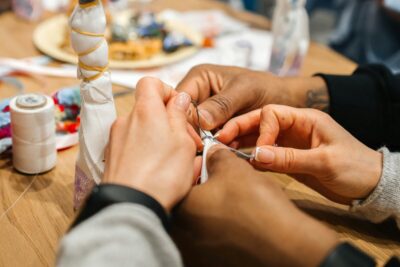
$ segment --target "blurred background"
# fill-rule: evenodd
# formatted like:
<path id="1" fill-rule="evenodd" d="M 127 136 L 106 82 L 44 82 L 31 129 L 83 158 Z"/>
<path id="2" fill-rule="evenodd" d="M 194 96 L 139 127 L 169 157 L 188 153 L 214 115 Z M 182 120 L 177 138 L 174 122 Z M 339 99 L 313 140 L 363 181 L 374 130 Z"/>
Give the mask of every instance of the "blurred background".
<path id="1" fill-rule="evenodd" d="M 342 54 L 360 64 L 373 63 L 383 63 L 396 72 L 400 71 L 400 0 L 307 0 L 305 6 L 310 19 L 310 34 L 311 40 L 327 45 Z M 10 9 L 24 16 L 34 20 L 39 18 L 44 10 L 55 12 L 68 8 L 71 0 L 0 0 L 0 13 Z M 277 2 L 302 2 L 297 0 L 220 0 L 239 10 L 247 10 L 272 19 Z M 152 0 L 143 0 L 138 2 L 146 3 Z M 29 2 L 29 6 L 23 3 Z M 108 2 L 119 2 L 110 0 Z M 34 6 L 34 11 L 30 6 Z"/>
<path id="2" fill-rule="evenodd" d="M 310 35 L 312 40 L 328 45 L 335 50 L 353 60 L 359 64 L 376 63 L 382 63 L 386 65 L 396 72 L 400 72 L 400 0 L 307 0 L 306 4 L 306 8 L 310 18 Z M 272 18 L 273 11 L 277 1 L 273 0 L 224 0 L 233 6 L 249 10 L 263 15 Z"/>

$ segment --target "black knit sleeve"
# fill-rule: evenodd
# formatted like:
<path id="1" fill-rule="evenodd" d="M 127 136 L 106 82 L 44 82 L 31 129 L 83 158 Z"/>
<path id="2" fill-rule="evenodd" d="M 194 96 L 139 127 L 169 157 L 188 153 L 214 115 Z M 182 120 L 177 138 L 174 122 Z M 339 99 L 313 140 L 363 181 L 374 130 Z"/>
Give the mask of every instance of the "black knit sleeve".
<path id="1" fill-rule="evenodd" d="M 169 216 L 160 203 L 152 197 L 143 192 L 130 187 L 114 184 L 100 184 L 102 185 L 95 186 L 85 203 L 82 209 L 73 223 L 71 229 L 75 227 L 84 221 L 90 218 L 105 208 L 112 205 L 122 203 L 127 203 L 138 204 L 148 208 L 158 216 L 166 231 L 169 229 Z"/>
<path id="2" fill-rule="evenodd" d="M 400 75 L 394 75 L 386 67 L 379 65 L 368 65 L 357 69 L 351 76 L 345 76 L 317 74 L 327 82 L 330 98 L 330 115 L 353 135 L 369 147 L 376 149 L 382 146 L 386 146 L 392 150 L 400 150 Z"/>

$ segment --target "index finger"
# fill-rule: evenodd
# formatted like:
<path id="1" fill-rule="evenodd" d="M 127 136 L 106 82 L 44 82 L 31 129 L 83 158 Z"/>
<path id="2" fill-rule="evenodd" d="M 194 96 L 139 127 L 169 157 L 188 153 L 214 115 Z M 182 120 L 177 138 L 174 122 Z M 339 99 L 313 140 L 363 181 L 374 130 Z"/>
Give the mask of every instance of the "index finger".
<path id="1" fill-rule="evenodd" d="M 284 132 L 286 133 L 290 131 L 299 140 L 308 140 L 312 133 L 315 120 L 310 116 L 311 112 L 310 110 L 301 109 L 280 105 L 267 105 L 261 110 L 260 129 L 260 135 L 257 141 L 257 146 L 270 145 L 274 145 L 276 142 L 280 134 Z"/>
<path id="2" fill-rule="evenodd" d="M 218 133 L 218 140 L 226 144 L 230 143 L 239 137 L 247 135 L 258 132 L 260 124 L 261 109 L 258 109 L 239 116 L 232 119 L 228 121 Z"/>
<path id="3" fill-rule="evenodd" d="M 196 103 L 200 103 L 207 99 L 211 95 L 213 87 L 212 82 L 209 76 L 210 70 L 211 72 L 212 65 L 198 65 L 191 69 L 177 86 L 177 92 L 187 92 Z M 218 88 L 213 88 L 216 89 Z"/>
<path id="4" fill-rule="evenodd" d="M 158 120 L 167 118 L 166 109 L 166 104 L 171 98 L 177 94 L 172 87 L 168 86 L 160 80 L 156 78 L 149 77 L 145 77 L 140 80 L 137 84 L 135 94 L 136 102 L 133 111 L 140 111 L 143 115 L 147 114 L 151 117 Z"/>

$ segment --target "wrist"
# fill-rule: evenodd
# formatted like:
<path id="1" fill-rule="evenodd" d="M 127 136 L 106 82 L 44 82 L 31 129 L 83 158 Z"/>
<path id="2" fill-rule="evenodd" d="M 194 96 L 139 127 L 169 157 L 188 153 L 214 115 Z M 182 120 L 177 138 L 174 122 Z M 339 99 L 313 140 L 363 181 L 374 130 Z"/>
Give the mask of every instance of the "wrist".
<path id="1" fill-rule="evenodd" d="M 312 108 L 320 110 L 327 112 L 329 111 L 329 92 L 327 86 L 325 82 L 322 78 L 318 76 L 312 77 L 290 77 L 282 78 L 282 83 L 284 84 L 285 92 L 290 95 L 290 106 L 302 108 Z"/>
<path id="2" fill-rule="evenodd" d="M 152 184 L 149 179 L 122 179 L 110 178 L 110 176 L 105 175 L 101 183 L 104 184 L 113 184 L 130 188 L 140 191 L 148 195 L 153 198 L 169 213 L 170 213 L 174 205 L 172 198 L 170 196 L 170 190 L 168 190 L 164 187 L 160 186 L 160 183 Z"/>
<path id="3" fill-rule="evenodd" d="M 340 242 L 337 234 L 326 226 L 299 210 L 299 214 L 296 220 L 293 220 L 293 228 L 291 229 L 292 235 L 290 239 L 290 244 L 286 244 L 286 245 L 290 251 L 288 255 L 294 260 L 293 266 L 319 266 L 329 254 Z"/>
<path id="4" fill-rule="evenodd" d="M 160 220 L 166 230 L 169 228 L 169 217 L 164 208 L 160 204 L 160 203 L 151 196 L 141 191 L 125 186 L 113 184 L 100 184 L 102 185 L 95 186 L 92 191 L 79 214 L 72 225 L 72 228 L 110 206 L 117 204 L 128 203 L 141 205 L 153 211 Z"/>
<path id="5" fill-rule="evenodd" d="M 375 151 L 371 149 L 371 151 L 370 149 L 371 155 L 367 157 L 370 158 L 370 162 L 366 165 L 367 168 L 365 174 L 365 178 L 366 184 L 365 182 L 365 187 L 362 194 L 361 195 L 361 199 L 363 199 L 368 198 L 368 197 L 375 189 L 379 183 L 380 179 L 382 175 L 383 167 L 383 155 L 381 152 Z"/>
<path id="6" fill-rule="evenodd" d="M 324 225 L 303 212 L 291 203 L 291 205 L 285 207 L 285 212 L 275 214 L 273 220 L 269 214 L 260 214 L 257 220 L 269 222 L 266 227 L 264 223 L 259 228 L 255 225 L 251 225 L 251 229 L 262 241 L 249 244 L 248 251 L 259 251 L 260 262 L 265 262 L 272 266 L 318 266 L 329 253 L 339 242 L 337 234 Z M 254 243 L 259 243 L 255 248 Z M 270 232 L 268 229 L 274 229 Z"/>

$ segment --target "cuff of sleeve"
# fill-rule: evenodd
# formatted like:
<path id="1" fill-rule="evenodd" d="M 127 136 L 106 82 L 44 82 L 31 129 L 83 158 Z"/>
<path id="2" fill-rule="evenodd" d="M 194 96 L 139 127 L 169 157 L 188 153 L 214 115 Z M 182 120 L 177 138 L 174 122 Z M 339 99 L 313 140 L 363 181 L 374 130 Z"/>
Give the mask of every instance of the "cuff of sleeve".
<path id="1" fill-rule="evenodd" d="M 321 267 L 333 267 L 337 266 L 346 267 L 356 267 L 360 266 L 365 267 L 371 267 L 376 265 L 375 261 L 369 256 L 363 252 L 348 243 L 342 243 L 335 248 L 324 260 L 320 266 Z"/>
<path id="2" fill-rule="evenodd" d="M 381 178 L 377 186 L 367 199 L 363 200 L 354 200 L 350 209 L 353 212 L 361 215 L 367 219 L 375 223 L 381 222 L 391 216 L 399 213 L 400 208 L 398 207 L 399 203 L 399 193 L 400 179 L 396 179 L 396 175 L 398 175 L 400 168 L 397 163 L 400 159 L 400 155 L 392 155 L 387 148 L 381 148 L 379 152 L 383 153 L 383 169 Z"/>
<path id="3" fill-rule="evenodd" d="M 316 75 L 323 78 L 327 85 L 330 99 L 330 115 L 341 125 L 353 135 L 357 137 L 362 142 L 374 148 L 382 147 L 382 143 L 383 115 L 384 111 L 382 105 L 384 97 L 381 90 L 375 89 L 380 87 L 380 82 L 367 71 L 362 71 L 358 70 L 353 75 L 349 76 L 318 74 Z"/>
<path id="4" fill-rule="evenodd" d="M 74 222 L 71 228 L 76 226 L 110 205 L 121 203 L 131 203 L 143 205 L 155 213 L 160 220 L 166 231 L 169 229 L 169 217 L 160 203 L 150 196 L 142 192 L 132 188 L 120 185 L 112 184 L 102 184 L 94 187 L 83 208 Z"/>

